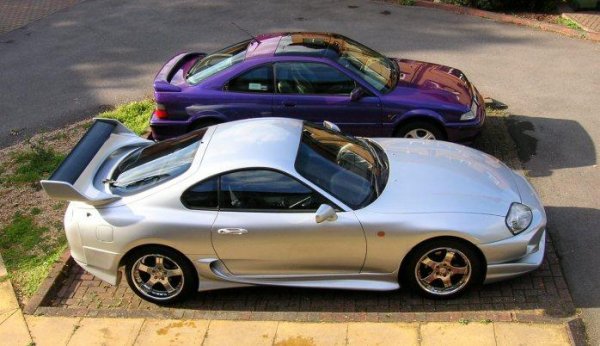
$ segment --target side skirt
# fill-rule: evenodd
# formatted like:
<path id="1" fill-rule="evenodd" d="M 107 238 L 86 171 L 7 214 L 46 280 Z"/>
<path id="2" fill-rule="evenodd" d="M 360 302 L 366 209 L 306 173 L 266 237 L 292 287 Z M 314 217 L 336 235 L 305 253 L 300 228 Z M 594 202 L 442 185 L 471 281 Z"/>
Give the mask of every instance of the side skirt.
<path id="1" fill-rule="evenodd" d="M 397 290 L 399 286 L 396 273 L 387 273 L 383 274 L 375 273 L 347 274 L 296 275 L 279 275 L 275 276 L 255 275 L 235 276 L 228 271 L 220 260 L 213 258 L 202 258 L 195 261 L 196 266 L 200 277 L 199 284 L 199 291 L 205 291 L 218 289 L 259 285 L 316 288 L 344 289 L 353 290 L 365 290 L 382 291 Z"/>

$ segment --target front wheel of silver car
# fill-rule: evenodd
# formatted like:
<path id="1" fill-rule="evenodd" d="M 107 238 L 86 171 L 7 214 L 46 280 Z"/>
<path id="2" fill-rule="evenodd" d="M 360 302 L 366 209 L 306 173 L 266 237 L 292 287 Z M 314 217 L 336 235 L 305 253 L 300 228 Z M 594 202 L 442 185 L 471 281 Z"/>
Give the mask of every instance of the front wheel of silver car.
<path id="1" fill-rule="evenodd" d="M 435 240 L 421 245 L 412 251 L 409 265 L 405 268 L 404 273 L 409 285 L 423 295 L 430 298 L 452 298 L 460 295 L 473 285 L 481 282 L 482 276 L 482 263 L 477 253 L 471 246 L 459 241 L 449 239 L 447 240 Z"/>
<path id="2" fill-rule="evenodd" d="M 128 283 L 131 288 L 137 295 L 146 300 L 161 305 L 174 303 L 180 301 L 194 292 L 198 286 L 197 283 L 197 276 L 193 268 L 189 262 L 184 256 L 173 250 L 168 248 L 152 246 L 140 249 L 129 255 L 126 265 L 126 275 Z"/>

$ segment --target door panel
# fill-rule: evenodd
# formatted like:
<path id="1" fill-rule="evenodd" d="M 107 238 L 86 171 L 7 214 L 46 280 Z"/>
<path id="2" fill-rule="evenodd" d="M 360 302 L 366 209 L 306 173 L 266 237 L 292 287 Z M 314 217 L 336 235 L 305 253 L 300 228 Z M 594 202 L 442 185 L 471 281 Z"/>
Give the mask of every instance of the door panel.
<path id="1" fill-rule="evenodd" d="M 349 96 L 341 95 L 330 95 L 326 96 L 318 95 L 274 94 L 273 109 L 274 116 L 294 118 L 305 120 L 320 124 L 325 120 L 331 121 L 340 127 L 342 131 L 353 135 L 366 136 L 380 136 L 382 128 L 381 110 L 378 98 L 373 96 L 367 96 L 355 101 L 351 101 Z"/>
<path id="2" fill-rule="evenodd" d="M 334 122 L 344 131 L 355 135 L 376 136 L 380 134 L 382 123 L 382 112 L 379 98 L 374 96 L 367 96 L 355 101 L 350 100 L 350 92 L 359 84 L 341 71 L 327 64 L 311 62 L 285 62 L 275 64 L 275 93 L 273 99 L 273 111 L 275 116 L 298 118 L 318 123 L 328 120 Z"/>
<path id="3" fill-rule="evenodd" d="M 300 275 L 323 274 L 343 274 L 360 273 L 366 253 L 366 242 L 362 228 L 353 212 L 338 212 L 338 220 L 316 224 L 314 212 L 269 213 L 234 211 L 220 211 L 211 231 L 213 247 L 230 272 L 235 275 Z M 226 229 L 243 230 L 240 232 L 225 232 Z"/>

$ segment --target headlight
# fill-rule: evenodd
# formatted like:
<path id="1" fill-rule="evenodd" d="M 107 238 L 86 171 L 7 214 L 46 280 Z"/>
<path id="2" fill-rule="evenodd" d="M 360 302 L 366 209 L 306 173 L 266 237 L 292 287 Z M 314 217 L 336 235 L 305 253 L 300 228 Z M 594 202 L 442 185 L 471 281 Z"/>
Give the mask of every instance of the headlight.
<path id="1" fill-rule="evenodd" d="M 530 208 L 523 204 L 514 202 L 511 206 L 506 217 L 506 226 L 510 229 L 512 233 L 516 235 L 526 229 L 531 224 L 533 215 Z"/>
<path id="2" fill-rule="evenodd" d="M 460 118 L 460 121 L 466 121 L 470 120 L 475 119 L 477 115 L 478 107 L 477 103 L 474 101 L 473 101 L 471 106 L 471 110 L 466 113 L 462 114 Z"/>

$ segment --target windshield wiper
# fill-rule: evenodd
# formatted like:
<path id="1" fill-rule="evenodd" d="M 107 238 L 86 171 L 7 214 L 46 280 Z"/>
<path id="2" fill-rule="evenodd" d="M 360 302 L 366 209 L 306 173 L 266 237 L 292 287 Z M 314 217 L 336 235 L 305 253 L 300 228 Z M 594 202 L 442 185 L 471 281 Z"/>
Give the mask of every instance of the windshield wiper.
<path id="1" fill-rule="evenodd" d="M 110 179 L 111 180 L 105 180 L 105 183 L 107 183 L 111 186 L 121 188 L 127 188 L 133 186 L 139 185 L 143 185 L 150 182 L 155 180 L 159 180 L 164 177 L 168 177 L 170 175 L 166 174 L 157 174 L 159 175 L 154 175 L 150 176 L 137 180 L 136 180 L 129 182 L 121 182 Z"/>

